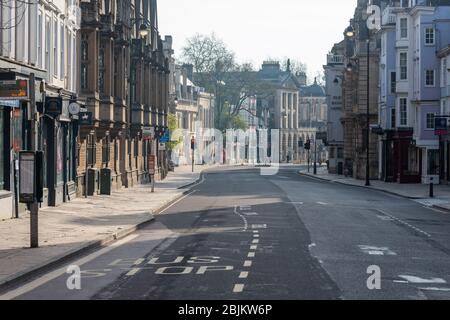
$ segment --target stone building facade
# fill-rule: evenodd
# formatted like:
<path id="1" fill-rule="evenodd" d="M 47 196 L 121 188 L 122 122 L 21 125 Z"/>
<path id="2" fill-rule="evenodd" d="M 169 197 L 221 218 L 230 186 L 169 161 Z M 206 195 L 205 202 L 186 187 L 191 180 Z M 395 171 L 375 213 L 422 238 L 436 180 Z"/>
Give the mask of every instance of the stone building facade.
<path id="1" fill-rule="evenodd" d="M 170 38 L 162 39 L 158 32 L 156 0 L 91 0 L 81 2 L 82 19 L 80 34 L 80 65 L 79 88 L 80 96 L 85 99 L 87 110 L 93 113 L 93 125 L 81 127 L 78 144 L 78 195 L 85 194 L 85 179 L 86 168 L 90 168 L 95 176 L 102 168 L 110 172 L 111 186 L 105 189 L 118 189 L 122 187 L 131 187 L 136 184 L 150 182 L 149 170 L 150 158 L 154 156 L 156 160 L 156 179 L 163 179 L 167 173 L 167 160 L 165 148 L 159 141 L 167 129 L 167 119 L 169 99 L 168 92 L 169 78 Z"/>
<path id="2" fill-rule="evenodd" d="M 369 147 L 369 166 L 371 179 L 378 179 L 378 139 L 377 135 L 368 130 L 369 125 L 378 125 L 378 99 L 379 91 L 378 87 L 379 65 L 379 51 L 378 42 L 376 36 L 370 34 L 366 24 L 367 15 L 366 10 L 368 4 L 368 0 L 359 0 L 351 25 L 354 31 L 354 37 L 345 39 L 345 44 L 346 50 L 345 54 L 346 70 L 344 71 L 342 87 L 343 111 L 342 121 L 344 134 L 344 173 L 359 179 L 364 179 L 366 171 L 366 151 Z M 369 108 L 370 120 L 368 125 L 366 116 L 367 108 L 367 72 L 370 71 L 369 84 Z M 370 37 L 369 60 L 367 57 L 367 41 Z M 366 135 L 369 134 L 369 146 L 366 145 Z"/>

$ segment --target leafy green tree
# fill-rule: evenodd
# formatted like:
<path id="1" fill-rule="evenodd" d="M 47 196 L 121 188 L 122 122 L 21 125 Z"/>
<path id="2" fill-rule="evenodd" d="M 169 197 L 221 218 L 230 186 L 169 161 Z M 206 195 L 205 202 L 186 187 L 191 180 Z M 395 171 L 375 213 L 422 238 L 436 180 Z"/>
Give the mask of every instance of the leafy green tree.
<path id="1" fill-rule="evenodd" d="M 181 135 L 173 136 L 178 128 L 178 125 L 176 115 L 172 113 L 168 113 L 168 127 L 170 131 L 171 135 L 171 140 L 167 145 L 168 150 L 172 151 L 173 150 L 183 141 L 183 137 Z"/>
<path id="2" fill-rule="evenodd" d="M 185 46 L 182 50 L 182 60 L 193 65 L 195 73 L 193 81 L 199 86 L 203 87 L 209 92 L 214 93 L 216 98 L 215 113 L 215 126 L 220 130 L 224 130 L 230 128 L 238 129 L 243 127 L 245 123 L 240 116 L 240 112 L 245 109 L 246 102 L 248 98 L 257 96 L 262 98 L 266 95 L 271 95 L 273 91 L 272 84 L 258 80 L 258 74 L 254 67 L 249 63 L 237 64 L 234 59 L 234 54 L 226 45 L 223 41 L 217 38 L 214 34 L 208 35 L 203 35 L 197 34 L 188 39 Z"/>

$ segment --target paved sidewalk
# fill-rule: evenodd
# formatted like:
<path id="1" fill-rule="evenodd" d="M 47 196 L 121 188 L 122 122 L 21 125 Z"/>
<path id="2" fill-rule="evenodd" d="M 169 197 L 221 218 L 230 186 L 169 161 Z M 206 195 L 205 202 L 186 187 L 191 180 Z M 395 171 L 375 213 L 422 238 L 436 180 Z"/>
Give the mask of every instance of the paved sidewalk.
<path id="1" fill-rule="evenodd" d="M 0 285 L 6 283 L 82 251 L 97 246 L 103 245 L 115 239 L 120 238 L 134 231 L 141 225 L 154 219 L 153 215 L 160 209 L 182 196 L 186 191 L 188 187 L 200 179 L 201 172 L 214 166 L 196 166 L 196 172 L 192 173 L 190 166 L 175 167 L 175 172 L 170 172 L 166 180 L 155 183 L 155 193 L 151 194 L 151 185 L 140 185 L 133 188 L 116 191 L 110 196 L 99 196 L 75 199 L 58 207 L 45 208 L 39 211 L 39 238 L 40 248 L 34 249 L 29 249 L 29 214 L 24 215 L 18 219 L 0 221 Z"/>
<path id="2" fill-rule="evenodd" d="M 371 187 L 365 187 L 365 180 L 359 180 L 341 175 L 333 174 L 329 174 L 324 166 L 318 169 L 317 175 L 312 174 L 313 170 L 311 169 L 309 173 L 306 170 L 302 170 L 298 173 L 305 175 L 324 180 L 342 184 L 368 188 L 378 190 L 410 199 L 412 199 L 425 205 L 445 210 L 450 211 L 450 187 L 446 185 L 434 185 L 434 198 L 429 198 L 429 185 L 417 184 L 408 184 L 388 183 L 376 180 L 371 180 Z"/>

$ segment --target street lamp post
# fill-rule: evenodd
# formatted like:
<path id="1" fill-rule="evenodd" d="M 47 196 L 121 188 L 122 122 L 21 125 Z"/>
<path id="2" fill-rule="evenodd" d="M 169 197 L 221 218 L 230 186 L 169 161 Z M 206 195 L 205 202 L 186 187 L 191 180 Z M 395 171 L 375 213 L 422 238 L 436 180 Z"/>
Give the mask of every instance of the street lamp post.
<path id="1" fill-rule="evenodd" d="M 367 49 L 366 55 L 367 63 L 367 73 L 366 86 L 367 84 L 366 92 L 367 96 L 366 101 L 366 134 L 365 138 L 366 148 L 366 166 L 365 181 L 366 179 L 365 185 L 370 187 L 370 126 L 370 30 L 368 30 L 367 41 L 366 39 Z M 345 36 L 349 38 L 354 38 L 355 34 L 353 27 L 350 25 L 345 31 Z M 352 67 L 350 63 L 347 67 L 347 70 L 351 70 Z"/>
<path id="2" fill-rule="evenodd" d="M 314 164 L 313 171 L 314 175 L 317 175 L 317 136 L 316 139 L 314 141 Z"/>
<path id="3" fill-rule="evenodd" d="M 367 45 L 367 96 L 366 123 L 366 131 L 367 129 L 366 138 L 366 181 L 365 185 L 370 187 L 370 158 L 369 160 L 370 152 L 370 34 L 368 34 Z"/>

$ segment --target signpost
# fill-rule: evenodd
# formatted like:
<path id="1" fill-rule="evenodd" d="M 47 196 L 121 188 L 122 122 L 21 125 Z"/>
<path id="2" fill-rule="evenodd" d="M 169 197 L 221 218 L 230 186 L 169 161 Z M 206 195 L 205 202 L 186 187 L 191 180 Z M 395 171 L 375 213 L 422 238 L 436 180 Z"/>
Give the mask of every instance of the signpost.
<path id="1" fill-rule="evenodd" d="M 149 163 L 148 165 L 149 169 L 149 173 L 151 177 L 152 186 L 151 187 L 151 192 L 154 193 L 155 181 L 155 155 L 149 155 Z"/>
<path id="2" fill-rule="evenodd" d="M 192 172 L 194 172 L 194 158 L 195 154 L 194 156 L 195 144 L 195 139 L 193 135 L 191 139 L 191 143 L 192 159 Z"/>
<path id="3" fill-rule="evenodd" d="M 29 79 L 30 83 L 30 107 L 31 111 L 30 115 L 31 123 L 31 151 L 35 153 L 38 147 L 38 130 L 36 106 L 35 91 L 35 77 L 34 73 L 30 73 Z M 31 248 L 39 248 L 38 235 L 38 214 L 39 208 L 38 203 L 36 197 L 35 198 L 32 203 L 29 204 L 30 214 L 30 244 Z"/>

